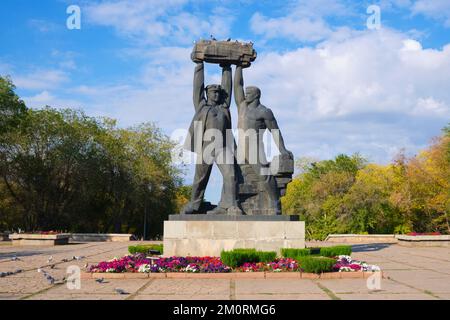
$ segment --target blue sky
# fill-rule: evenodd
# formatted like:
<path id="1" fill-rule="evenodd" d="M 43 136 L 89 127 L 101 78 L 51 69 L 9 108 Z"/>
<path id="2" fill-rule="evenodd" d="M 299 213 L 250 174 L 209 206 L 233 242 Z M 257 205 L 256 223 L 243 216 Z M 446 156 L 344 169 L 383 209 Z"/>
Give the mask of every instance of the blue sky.
<path id="1" fill-rule="evenodd" d="M 192 117 L 191 86 L 193 66 L 189 56 L 194 41 L 212 35 L 220 39 L 230 38 L 254 42 L 259 58 L 245 74 L 246 83 L 259 86 L 262 91 L 262 103 L 274 110 L 289 149 L 298 157 L 325 159 L 339 154 L 359 152 L 373 161 L 387 164 L 402 148 L 410 155 L 425 147 L 450 120 L 450 0 L 394 0 L 372 1 L 319 0 L 313 1 L 252 1 L 125 0 L 81 1 L 47 0 L 2 0 L 0 15 L 0 74 L 11 76 L 17 87 L 17 91 L 29 106 L 37 108 L 45 106 L 80 108 L 90 115 L 117 118 L 120 126 L 131 126 L 144 121 L 155 121 L 168 136 L 175 130 L 187 128 Z M 78 5 L 81 10 L 81 30 L 69 30 L 66 26 L 68 5 Z M 369 16 L 366 11 L 371 4 L 381 8 L 381 28 L 368 30 L 366 23 Z M 206 197 L 216 202 L 220 194 L 221 177 L 215 169 Z M 219 69 L 208 65 L 208 82 L 219 82 Z M 186 182 L 191 183 L 192 170 L 187 170 Z"/>

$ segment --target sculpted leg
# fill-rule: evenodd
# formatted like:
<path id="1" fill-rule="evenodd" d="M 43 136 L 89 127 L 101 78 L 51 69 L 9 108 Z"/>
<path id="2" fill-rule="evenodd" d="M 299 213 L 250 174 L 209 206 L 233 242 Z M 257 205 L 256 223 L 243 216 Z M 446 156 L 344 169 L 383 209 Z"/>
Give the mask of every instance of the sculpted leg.
<path id="1" fill-rule="evenodd" d="M 233 215 L 242 214 L 242 210 L 238 208 L 237 191 L 238 183 L 236 173 L 236 168 L 234 162 L 231 164 L 218 161 L 217 164 L 223 178 L 222 196 L 217 208 L 216 213 L 227 213 Z"/>
<path id="2" fill-rule="evenodd" d="M 195 174 L 193 183 L 192 188 L 191 202 L 184 208 L 182 214 L 191 214 L 199 210 L 203 200 L 207 183 L 208 183 L 212 168 L 212 164 L 197 164 L 195 168 Z"/>

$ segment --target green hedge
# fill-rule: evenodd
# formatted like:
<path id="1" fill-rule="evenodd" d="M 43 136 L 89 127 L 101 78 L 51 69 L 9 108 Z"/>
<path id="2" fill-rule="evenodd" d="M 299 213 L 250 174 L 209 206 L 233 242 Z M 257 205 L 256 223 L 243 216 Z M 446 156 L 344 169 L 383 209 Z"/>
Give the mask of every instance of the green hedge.
<path id="1" fill-rule="evenodd" d="M 333 269 L 334 264 L 335 266 L 336 261 L 335 259 L 323 257 L 319 257 L 303 256 L 305 257 L 300 257 L 300 259 L 298 262 L 303 272 L 308 273 L 318 273 L 316 274 L 327 272 L 331 272 Z"/>
<path id="2" fill-rule="evenodd" d="M 140 245 L 130 246 L 129 245 L 128 250 L 130 254 L 134 254 L 139 253 L 148 254 L 150 250 L 160 251 L 160 254 L 163 254 L 163 245 L 161 244 L 149 244 L 147 245 Z"/>
<path id="3" fill-rule="evenodd" d="M 289 248 L 283 248 L 282 247 L 281 252 L 282 257 L 288 258 L 297 259 L 297 257 L 305 256 L 309 256 L 311 254 L 311 250 L 308 248 L 301 249 Z"/>
<path id="4" fill-rule="evenodd" d="M 245 263 L 267 262 L 271 262 L 275 260 L 277 256 L 276 252 L 271 252 L 257 251 L 254 249 L 235 249 L 231 251 L 221 251 L 221 259 L 224 264 L 232 268 L 235 268 L 241 266 Z"/>
<path id="5" fill-rule="evenodd" d="M 320 248 L 320 254 L 321 256 L 330 257 L 335 257 L 341 255 L 351 255 L 352 251 L 352 250 L 351 246 L 341 245 L 343 246 L 339 246 L 325 247 Z"/>

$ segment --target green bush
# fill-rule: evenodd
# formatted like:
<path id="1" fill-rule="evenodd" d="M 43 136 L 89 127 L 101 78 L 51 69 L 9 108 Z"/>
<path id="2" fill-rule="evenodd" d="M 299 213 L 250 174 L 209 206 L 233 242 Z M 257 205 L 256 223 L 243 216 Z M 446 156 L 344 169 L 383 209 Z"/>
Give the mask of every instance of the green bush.
<path id="1" fill-rule="evenodd" d="M 331 272 L 336 262 L 336 260 L 331 258 L 322 257 L 318 257 L 304 256 L 305 257 L 300 257 L 300 259 L 298 262 L 303 272 L 308 273 L 318 273 L 316 274 L 327 272 Z"/>
<path id="2" fill-rule="evenodd" d="M 257 262 L 272 262 L 276 259 L 277 255 L 277 253 L 273 251 L 266 251 L 268 252 L 262 251 L 257 251 L 258 260 L 260 260 Z"/>
<path id="3" fill-rule="evenodd" d="M 351 255 L 352 251 L 352 250 L 351 246 L 342 245 L 340 246 L 324 247 L 320 248 L 320 255 L 326 257 L 335 257 L 341 255 Z"/>
<path id="4" fill-rule="evenodd" d="M 271 262 L 275 260 L 277 255 L 276 252 L 271 252 L 257 251 L 254 249 L 235 249 L 231 251 L 221 251 L 221 259 L 224 264 L 232 268 L 235 268 L 241 266 L 245 263 L 267 262 Z"/>
<path id="5" fill-rule="evenodd" d="M 311 250 L 308 248 L 301 249 L 289 248 L 282 248 L 281 251 L 281 255 L 286 258 L 298 259 L 296 258 L 299 257 L 304 256 L 308 256 L 311 254 Z"/>
<path id="6" fill-rule="evenodd" d="M 149 244 L 147 245 L 140 245 L 130 246 L 129 245 L 128 250 L 130 254 L 134 254 L 139 253 L 148 254 L 150 250 L 160 251 L 160 254 L 163 254 L 163 244 Z"/>

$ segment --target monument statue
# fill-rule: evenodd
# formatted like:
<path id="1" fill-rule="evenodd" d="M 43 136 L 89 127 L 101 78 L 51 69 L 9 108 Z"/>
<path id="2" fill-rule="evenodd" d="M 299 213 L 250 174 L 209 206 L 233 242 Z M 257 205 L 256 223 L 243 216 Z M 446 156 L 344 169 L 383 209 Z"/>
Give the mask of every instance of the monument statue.
<path id="1" fill-rule="evenodd" d="M 249 67 L 256 58 L 256 52 L 253 48 L 253 44 L 228 41 L 202 40 L 195 44 L 191 57 L 195 64 L 193 98 L 195 112 L 184 147 L 197 154 L 191 200 L 183 209 L 182 214 L 270 215 L 281 215 L 280 196 L 284 195 L 288 183 L 292 180 L 293 168 L 293 155 L 286 148 L 276 120 L 271 110 L 260 104 L 261 90 L 255 87 L 248 87 L 244 90 L 242 69 Z M 221 199 L 216 207 L 203 200 L 214 162 L 218 166 L 223 178 L 223 183 Z M 239 143 L 237 147 L 233 136 L 230 110 L 232 91 L 232 75 L 231 64 L 236 65 L 235 84 L 235 101 L 238 108 Z M 222 83 L 204 87 L 204 62 L 219 64 L 222 68 Z M 265 130 L 271 131 L 281 155 L 274 158 L 273 163 L 268 162 L 264 151 L 263 136 Z"/>

